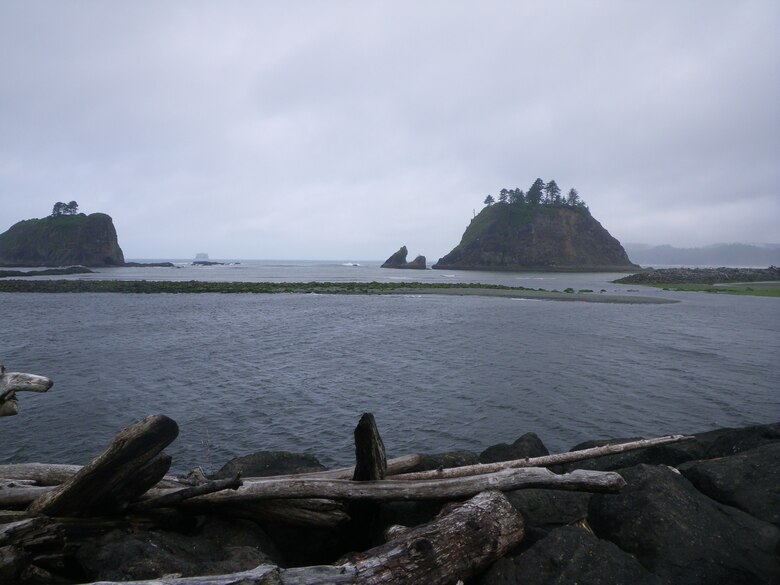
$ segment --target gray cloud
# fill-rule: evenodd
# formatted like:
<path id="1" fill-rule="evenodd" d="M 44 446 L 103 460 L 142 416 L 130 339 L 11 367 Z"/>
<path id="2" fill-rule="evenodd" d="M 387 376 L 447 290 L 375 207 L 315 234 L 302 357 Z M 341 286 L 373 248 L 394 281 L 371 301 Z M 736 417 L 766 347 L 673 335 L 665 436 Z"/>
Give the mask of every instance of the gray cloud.
<path id="1" fill-rule="evenodd" d="M 695 245 L 725 241 L 780 242 L 780 137 L 780 7 L 774 1 L 706 1 L 640 3 L 596 0 L 576 3 L 508 2 L 327 2 L 269 3 L 239 2 L 79 2 L 0 3 L 0 231 L 22 218 L 46 216 L 55 201 L 77 199 L 84 211 L 104 211 L 113 215 L 127 257 L 186 257 L 205 249 L 215 257 L 383 259 L 402 244 L 435 260 L 453 247 L 485 195 L 505 187 L 526 187 L 538 176 L 577 187 L 603 225 L 622 241 Z"/>

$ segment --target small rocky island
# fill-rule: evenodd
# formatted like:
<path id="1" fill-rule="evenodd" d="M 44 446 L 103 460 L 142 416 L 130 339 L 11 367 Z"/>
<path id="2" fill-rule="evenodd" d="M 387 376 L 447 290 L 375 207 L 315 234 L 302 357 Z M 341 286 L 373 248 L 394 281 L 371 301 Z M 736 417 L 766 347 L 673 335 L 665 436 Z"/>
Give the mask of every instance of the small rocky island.
<path id="1" fill-rule="evenodd" d="M 547 183 L 538 178 L 527 191 L 502 189 L 496 201 L 490 194 L 485 200 L 485 208 L 473 218 L 463 235 L 460 243 L 450 252 L 433 265 L 435 269 L 526 271 L 631 271 L 640 268 L 631 262 L 621 244 L 593 216 L 574 188 L 564 198 L 554 179 Z"/>
<path id="2" fill-rule="evenodd" d="M 425 256 L 419 255 L 411 262 L 407 262 L 408 251 L 405 245 L 386 260 L 381 266 L 381 268 L 412 269 L 417 269 L 426 270 L 426 260 Z"/>
<path id="3" fill-rule="evenodd" d="M 88 215 L 78 212 L 78 204 L 73 201 L 67 204 L 59 202 L 55 205 L 52 215 L 42 219 L 31 219 L 18 222 L 0 236 L 0 265 L 36 267 L 41 266 L 69 266 L 78 265 L 92 267 L 121 266 L 125 265 L 124 255 L 118 243 L 117 234 L 111 217 L 103 213 L 93 213 Z"/>

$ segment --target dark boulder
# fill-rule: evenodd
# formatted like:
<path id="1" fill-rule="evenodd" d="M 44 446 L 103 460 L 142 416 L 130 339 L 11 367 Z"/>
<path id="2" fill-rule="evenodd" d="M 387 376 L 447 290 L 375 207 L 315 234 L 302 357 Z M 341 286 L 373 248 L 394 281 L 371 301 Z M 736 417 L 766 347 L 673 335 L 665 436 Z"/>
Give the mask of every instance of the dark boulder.
<path id="1" fill-rule="evenodd" d="M 580 461 L 556 467 L 556 471 L 570 471 L 576 469 L 590 469 L 608 471 L 615 470 L 640 464 L 677 466 L 687 461 L 706 459 L 731 455 L 763 445 L 780 441 L 780 422 L 771 424 L 751 426 L 742 428 L 725 428 L 694 434 L 692 439 L 676 443 L 662 445 Z M 588 441 L 577 445 L 570 450 L 572 451 L 611 444 L 625 443 L 637 438 Z"/>
<path id="2" fill-rule="evenodd" d="M 259 451 L 248 455 L 235 458 L 224 465 L 221 469 L 211 476 L 214 479 L 230 478 L 240 472 L 243 477 L 258 477 L 323 471 L 327 469 L 312 455 L 282 451 Z"/>
<path id="3" fill-rule="evenodd" d="M 780 564 L 777 554 L 780 530 L 737 509 L 718 503 L 702 494 L 677 471 L 665 466 L 640 465 L 620 471 L 628 483 L 620 494 L 597 494 L 590 499 L 589 522 L 598 537 L 612 541 L 625 551 L 635 555 L 646 569 L 675 585 L 705 585 L 720 584 L 737 585 L 777 583 L 780 578 Z"/>
<path id="4" fill-rule="evenodd" d="M 521 546 L 527 547 L 545 536 L 552 530 L 561 526 L 573 524 L 587 517 L 589 501 L 592 493 L 549 489 L 524 489 L 505 493 L 514 508 L 523 515 L 525 530 L 525 537 Z"/>
<path id="5" fill-rule="evenodd" d="M 495 563 L 479 581 L 479 585 L 661 585 L 661 580 L 646 570 L 634 556 L 623 551 L 612 543 L 599 539 L 586 530 L 571 526 L 559 527 L 522 554 L 502 559 Z"/>
<path id="6" fill-rule="evenodd" d="M 539 437 L 534 432 L 530 432 L 523 435 L 510 445 L 505 443 L 502 443 L 488 447 L 479 456 L 479 463 L 489 463 L 507 461 L 549 455 L 549 452 Z"/>
<path id="7" fill-rule="evenodd" d="M 719 502 L 736 507 L 760 519 L 780 527 L 780 442 L 775 442 L 728 457 L 684 463 L 679 468 L 682 474 L 702 493 Z"/>
<path id="8" fill-rule="evenodd" d="M 429 470 L 443 469 L 473 465 L 479 463 L 479 459 L 477 455 L 470 451 L 461 450 L 463 451 L 456 451 L 433 454 L 422 454 L 420 462 L 409 472 L 431 471 Z"/>
<path id="9" fill-rule="evenodd" d="M 151 579 L 171 574 L 190 576 L 223 574 L 251 569 L 261 564 L 280 564 L 281 560 L 272 542 L 261 529 L 249 521 L 235 520 L 211 519 L 194 534 L 190 535 L 164 531 L 127 533 L 116 530 L 83 545 L 76 554 L 76 558 L 88 579 L 117 581 Z"/>
<path id="10" fill-rule="evenodd" d="M 383 268 L 417 269 L 426 269 L 426 258 L 420 254 L 411 262 L 407 262 L 408 249 L 403 245 L 399 250 L 387 259 L 381 266 Z"/>

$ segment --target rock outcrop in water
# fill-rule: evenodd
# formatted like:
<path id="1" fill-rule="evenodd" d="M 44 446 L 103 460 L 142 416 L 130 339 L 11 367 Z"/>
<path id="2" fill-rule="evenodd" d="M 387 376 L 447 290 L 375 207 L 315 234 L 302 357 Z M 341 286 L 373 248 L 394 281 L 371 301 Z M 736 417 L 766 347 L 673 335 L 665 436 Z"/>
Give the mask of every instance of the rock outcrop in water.
<path id="1" fill-rule="evenodd" d="M 116 231 L 111 217 L 107 214 L 97 213 L 87 215 L 83 214 L 52 216 L 42 219 L 32 219 L 18 222 L 0 236 L 0 266 L 65 266 L 78 265 L 94 267 L 124 265 L 124 255 L 118 243 Z"/>
<path id="2" fill-rule="evenodd" d="M 501 202 L 485 207 L 470 223 L 457 246 L 434 265 L 434 269 L 524 271 L 530 270 L 577 271 L 625 271 L 640 268 L 631 262 L 622 246 L 590 213 L 586 207 L 570 207 L 562 205 L 538 205 Z"/>
<path id="3" fill-rule="evenodd" d="M 776 281 L 780 280 L 780 267 L 771 266 L 765 269 L 753 268 L 687 268 L 647 269 L 642 272 L 624 277 L 613 282 L 624 284 L 645 284 L 649 285 L 666 284 L 704 284 Z"/>
<path id="4" fill-rule="evenodd" d="M 404 245 L 381 265 L 382 268 L 412 269 L 426 269 L 426 260 L 425 256 L 419 255 L 411 262 L 407 262 L 408 251 L 405 245 Z"/>

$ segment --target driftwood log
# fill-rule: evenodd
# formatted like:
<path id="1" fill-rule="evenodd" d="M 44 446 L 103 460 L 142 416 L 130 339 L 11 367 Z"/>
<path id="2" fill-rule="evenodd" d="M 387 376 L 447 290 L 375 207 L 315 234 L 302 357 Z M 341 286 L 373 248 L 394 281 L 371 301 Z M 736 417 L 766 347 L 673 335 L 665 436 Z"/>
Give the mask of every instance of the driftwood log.
<path id="1" fill-rule="evenodd" d="M 405 531 L 394 540 L 344 560 L 333 566 L 321 566 L 286 569 L 266 565 L 247 571 L 226 575 L 124 582 L 124 585 L 259 585 L 315 585 L 338 584 L 365 585 L 444 585 L 468 578 L 502 556 L 523 539 L 523 519 L 500 492 L 489 491 L 479 494 L 467 502 L 450 506 L 434 521 Z M 102 581 L 100 585 L 114 585 L 114 582 Z"/>
<path id="2" fill-rule="evenodd" d="M 586 470 L 578 470 L 565 474 L 556 474 L 544 468 L 505 469 L 492 474 L 437 480 L 406 481 L 390 480 L 356 482 L 349 480 L 335 480 L 316 478 L 292 479 L 260 479 L 246 482 L 236 491 L 224 491 L 197 497 L 181 502 L 183 506 L 227 504 L 273 499 L 320 498 L 343 500 L 370 500 L 375 501 L 398 500 L 427 500 L 465 498 L 486 490 L 510 491 L 519 489 L 544 488 L 597 492 L 617 492 L 624 486 L 625 482 L 618 473 Z M 155 490 L 148 492 L 148 497 L 164 495 L 176 490 Z"/>
<path id="3" fill-rule="evenodd" d="M 0 480 L 33 480 L 37 486 L 56 486 L 68 480 L 82 469 L 81 465 L 36 463 L 21 463 L 17 464 L 0 464 Z M 271 476 L 277 479 L 285 479 L 315 477 L 335 479 L 348 479 L 354 476 L 355 466 L 323 471 L 309 472 L 301 474 L 290 474 Z M 419 464 L 422 458 L 419 454 L 410 454 L 387 460 L 387 475 L 390 476 L 407 473 Z M 185 487 L 192 484 L 185 478 L 166 475 L 156 487 L 163 488 Z M 263 479 L 259 478 L 248 477 L 243 480 L 253 481 Z"/>
<path id="4" fill-rule="evenodd" d="M 17 372 L 6 372 L 5 367 L 0 364 L 0 416 L 10 416 L 17 415 L 19 411 L 18 402 L 15 396 L 16 392 L 46 392 L 52 387 L 53 381 L 43 376 L 32 374 Z"/>
<path id="5" fill-rule="evenodd" d="M 162 415 L 148 417 L 120 432 L 105 451 L 64 483 L 37 498 L 29 507 L 29 511 L 52 516 L 89 516 L 116 512 L 129 502 L 135 499 L 159 481 L 167 471 L 164 457 L 158 457 L 163 448 L 172 442 L 178 434 L 178 427 L 174 420 Z"/>
<path id="6" fill-rule="evenodd" d="M 534 467 L 545 467 L 614 454 L 692 439 L 694 437 L 683 435 L 670 435 L 661 437 L 639 440 L 544 456 L 484 464 L 479 464 L 421 472 L 397 474 L 392 479 L 399 480 L 415 480 L 438 479 L 462 477 L 496 472 L 506 469 Z"/>

